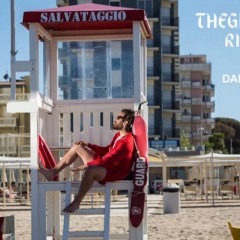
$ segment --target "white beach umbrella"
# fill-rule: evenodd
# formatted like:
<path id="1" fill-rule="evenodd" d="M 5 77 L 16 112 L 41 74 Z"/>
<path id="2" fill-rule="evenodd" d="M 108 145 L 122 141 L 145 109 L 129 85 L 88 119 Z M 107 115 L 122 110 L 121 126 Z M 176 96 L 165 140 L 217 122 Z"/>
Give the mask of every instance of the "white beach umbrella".
<path id="1" fill-rule="evenodd" d="M 11 183 L 14 182 L 16 182 L 16 179 L 14 169 L 9 169 L 9 182 L 11 179 Z"/>
<path id="2" fill-rule="evenodd" d="M 5 182 L 5 184 L 8 180 L 7 181 L 7 176 L 5 167 L 3 167 L 1 171 L 1 183 Z"/>
<path id="3" fill-rule="evenodd" d="M 200 179 L 200 175 L 199 168 L 195 166 L 191 167 L 188 171 L 188 180 Z"/>

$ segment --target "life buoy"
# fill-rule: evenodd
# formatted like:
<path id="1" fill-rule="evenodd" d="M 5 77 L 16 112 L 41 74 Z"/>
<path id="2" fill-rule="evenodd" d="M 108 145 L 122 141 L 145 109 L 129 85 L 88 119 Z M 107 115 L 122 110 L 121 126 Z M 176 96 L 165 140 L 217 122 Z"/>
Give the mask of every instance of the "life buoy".
<path id="1" fill-rule="evenodd" d="M 137 151 L 137 156 L 135 160 L 134 167 L 134 175 L 133 180 L 134 188 L 131 197 L 130 216 L 130 220 L 133 227 L 138 227 L 143 219 L 145 199 L 146 198 L 144 190 L 147 181 L 148 161 L 148 146 L 147 127 L 146 123 L 143 118 L 138 114 L 135 118 L 133 126 L 133 133 L 135 142 L 135 146 Z"/>

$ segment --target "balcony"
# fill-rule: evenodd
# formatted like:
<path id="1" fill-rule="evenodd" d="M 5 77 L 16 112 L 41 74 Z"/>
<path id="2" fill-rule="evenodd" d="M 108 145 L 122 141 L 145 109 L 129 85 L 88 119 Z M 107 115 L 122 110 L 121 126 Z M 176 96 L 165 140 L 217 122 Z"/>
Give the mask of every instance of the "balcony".
<path id="1" fill-rule="evenodd" d="M 204 85 L 202 86 L 204 91 L 207 92 L 209 92 L 211 97 L 213 97 L 215 93 L 215 85 L 213 84 L 206 84 L 208 85 Z"/>
<path id="2" fill-rule="evenodd" d="M 165 54 L 174 54 L 178 55 L 179 53 L 179 46 L 174 46 L 170 44 L 162 44 L 161 49 L 162 47 L 162 53 Z"/>
<path id="3" fill-rule="evenodd" d="M 192 81 L 192 86 L 193 88 L 197 88 L 202 87 L 201 82 L 202 81 Z"/>
<path id="4" fill-rule="evenodd" d="M 16 127 L 16 118 L 12 117 L 3 117 L 5 118 L 0 118 L 0 125 L 2 128 L 11 127 Z"/>
<path id="5" fill-rule="evenodd" d="M 191 102 L 191 98 L 183 97 L 182 102 L 183 105 L 190 105 L 192 101 Z"/>
<path id="6" fill-rule="evenodd" d="M 181 121 L 186 122 L 190 122 L 191 120 L 191 115 L 186 115 L 182 114 L 181 119 Z"/>
<path id="7" fill-rule="evenodd" d="M 4 146 L 0 145 L 0 154 L 1 156 L 5 156 L 16 155 L 17 153 L 17 146 L 6 146 L 6 145 Z"/>
<path id="8" fill-rule="evenodd" d="M 25 155 L 30 156 L 30 152 L 31 148 L 30 145 L 23 145 L 21 146 L 20 147 L 20 152 L 22 156 Z"/>
<path id="9" fill-rule="evenodd" d="M 26 133 L 27 134 L 13 134 L 8 133 L 4 134 L 0 134 L 0 155 L 10 156 L 19 157 L 29 157 L 30 155 L 30 147 L 31 149 L 30 142 L 30 135 Z"/>
<path id="10" fill-rule="evenodd" d="M 202 71 L 210 73 L 211 71 L 211 64 L 209 63 L 182 63 L 180 66 L 180 70 L 183 71 Z"/>
<path id="11" fill-rule="evenodd" d="M 213 118 L 204 118 L 202 119 L 206 122 L 204 123 L 214 124 L 215 123 L 215 119 Z"/>
<path id="12" fill-rule="evenodd" d="M 179 111 L 180 109 L 180 105 L 179 101 L 165 101 L 167 100 L 163 101 L 163 108 L 164 112 L 166 110 L 171 112 L 175 111 Z"/>
<path id="13" fill-rule="evenodd" d="M 163 26 L 174 26 L 178 27 L 179 25 L 179 18 L 177 17 L 173 18 L 165 16 L 163 16 L 161 20 Z"/>
<path id="14" fill-rule="evenodd" d="M 205 140 L 209 138 L 207 137 L 211 134 L 208 132 L 201 133 L 199 132 L 192 132 L 192 138 L 198 140 Z"/>
<path id="15" fill-rule="evenodd" d="M 197 115 L 193 116 L 192 117 L 192 121 L 201 121 L 201 116 Z"/>
<path id="16" fill-rule="evenodd" d="M 190 80 L 186 80 L 182 81 L 181 79 L 181 87 L 184 88 L 191 88 L 191 81 Z"/>
<path id="17" fill-rule="evenodd" d="M 163 71 L 162 76 L 162 81 L 165 82 L 173 82 L 178 83 L 179 81 L 179 74 L 175 73 L 177 74 L 168 73 L 166 72 L 164 73 Z"/>
<path id="18" fill-rule="evenodd" d="M 17 93 L 16 96 L 16 101 L 28 101 L 30 97 L 30 94 L 26 93 Z M 8 94 L 0 94 L 0 104 L 5 104 L 11 100 L 11 95 L 10 93 Z"/>
<path id="19" fill-rule="evenodd" d="M 192 105 L 201 105 L 202 103 L 202 98 L 192 98 Z"/>
<path id="20" fill-rule="evenodd" d="M 203 85 L 203 88 L 210 90 L 214 90 L 215 89 L 215 85 L 213 84 L 205 84 L 207 85 Z"/>
<path id="21" fill-rule="evenodd" d="M 213 108 L 215 107 L 215 101 L 204 101 L 203 104 L 204 102 L 205 106 L 207 106 Z"/>

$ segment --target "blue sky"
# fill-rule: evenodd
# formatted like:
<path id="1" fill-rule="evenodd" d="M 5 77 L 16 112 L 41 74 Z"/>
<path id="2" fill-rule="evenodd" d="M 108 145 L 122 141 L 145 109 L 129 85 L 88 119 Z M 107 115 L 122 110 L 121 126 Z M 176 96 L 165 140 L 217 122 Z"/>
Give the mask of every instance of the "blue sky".
<path id="1" fill-rule="evenodd" d="M 214 117 L 227 117 L 240 120 L 239 102 L 238 98 L 239 98 L 240 83 L 237 84 L 223 83 L 222 78 L 222 74 L 240 74 L 240 64 L 239 60 L 240 54 L 240 47 L 225 47 L 225 37 L 230 33 L 240 35 L 240 27 L 233 29 L 229 27 L 224 28 L 204 28 L 202 29 L 198 27 L 198 20 L 195 13 L 207 13 L 212 17 L 214 13 L 218 16 L 225 12 L 228 16 L 232 13 L 237 13 L 239 22 L 240 6 L 240 1 L 234 0 L 221 0 L 215 1 L 203 0 L 199 1 L 193 0 L 179 0 L 180 33 L 180 54 L 206 54 L 208 62 L 211 62 L 212 66 L 212 81 L 215 85 L 215 110 Z"/>
<path id="2" fill-rule="evenodd" d="M 213 100 L 215 101 L 215 112 L 212 117 L 229 117 L 240 121 L 239 101 L 238 99 L 239 95 L 240 83 L 223 83 L 222 78 L 223 74 L 236 75 L 240 75 L 240 65 L 239 61 L 240 51 L 240 47 L 225 47 L 225 38 L 229 33 L 236 34 L 240 37 L 240 27 L 232 29 L 228 26 L 224 29 L 220 27 L 216 29 L 212 28 L 208 29 L 206 27 L 202 29 L 198 27 L 198 19 L 195 13 L 205 13 L 211 16 L 215 13 L 217 17 L 224 13 L 228 16 L 232 13 L 237 13 L 240 20 L 240 0 L 218 0 L 217 3 L 215 1 L 205 0 L 198 1 L 194 0 L 179 0 L 180 34 L 180 54 L 203 54 L 207 55 L 207 59 L 212 65 L 212 81 L 215 85 L 215 96 Z M 28 41 L 28 32 L 20 23 L 22 20 L 23 12 L 40 9 L 56 7 L 56 0 L 39 0 L 29 1 L 15 0 L 16 21 L 16 48 L 18 51 L 16 58 L 18 60 L 29 60 Z M 0 63 L 0 81 L 2 81 L 2 77 L 7 71 L 10 75 L 10 0 L 1 0 L 0 17 L 1 24 L 0 33 L 0 50 L 1 54 Z"/>

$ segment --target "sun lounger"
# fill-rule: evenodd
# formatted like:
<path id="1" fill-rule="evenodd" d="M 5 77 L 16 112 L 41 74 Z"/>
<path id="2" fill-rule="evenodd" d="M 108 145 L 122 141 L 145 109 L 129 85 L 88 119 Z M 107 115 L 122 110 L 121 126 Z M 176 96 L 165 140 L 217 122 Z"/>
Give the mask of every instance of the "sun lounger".
<path id="1" fill-rule="evenodd" d="M 218 196 L 218 186 L 208 186 L 207 189 L 207 193 L 212 196 L 214 195 Z"/>
<path id="2" fill-rule="evenodd" d="M 197 190 L 198 192 L 197 186 L 184 186 L 184 194 L 186 201 L 187 199 L 187 197 L 190 196 L 195 198 L 196 201 L 197 194 Z"/>
<path id="3" fill-rule="evenodd" d="M 229 185 L 222 185 L 221 187 L 220 185 L 220 190 L 219 195 L 223 197 L 222 198 L 225 196 L 231 196 L 232 199 L 234 194 L 233 189 L 233 187 Z"/>

